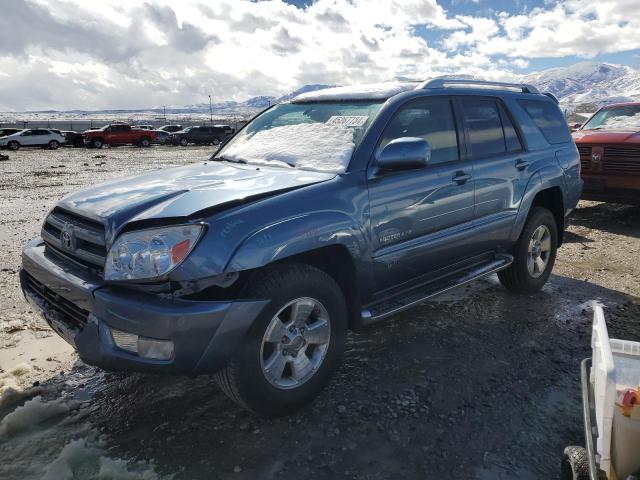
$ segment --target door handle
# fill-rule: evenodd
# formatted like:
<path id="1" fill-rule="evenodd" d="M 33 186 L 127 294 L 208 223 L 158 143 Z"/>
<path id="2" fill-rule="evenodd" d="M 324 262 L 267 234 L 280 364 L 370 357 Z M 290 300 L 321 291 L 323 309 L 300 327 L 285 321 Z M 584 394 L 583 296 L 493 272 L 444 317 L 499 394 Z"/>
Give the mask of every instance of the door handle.
<path id="1" fill-rule="evenodd" d="M 531 163 L 527 161 L 522 159 L 518 159 L 515 165 L 517 169 L 521 171 L 527 168 L 530 164 Z"/>
<path id="2" fill-rule="evenodd" d="M 452 180 L 456 183 L 460 185 L 465 183 L 473 177 L 471 175 L 461 171 L 456 173 Z"/>

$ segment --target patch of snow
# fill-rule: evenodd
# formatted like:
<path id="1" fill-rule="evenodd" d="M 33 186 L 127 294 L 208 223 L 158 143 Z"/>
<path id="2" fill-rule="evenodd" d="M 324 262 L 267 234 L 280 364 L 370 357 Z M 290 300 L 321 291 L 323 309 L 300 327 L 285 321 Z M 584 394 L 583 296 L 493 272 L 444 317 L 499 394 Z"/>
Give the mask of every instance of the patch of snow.
<path id="1" fill-rule="evenodd" d="M 160 476 L 156 473 L 152 462 L 137 461 L 114 458 L 108 455 L 109 445 L 107 436 L 100 434 L 89 422 L 93 408 L 87 403 L 82 403 L 69 398 L 57 397 L 50 401 L 38 396 L 18 407 L 0 420 L 0 478 L 40 478 L 46 480 L 70 480 L 74 479 L 97 480 L 159 480 Z"/>
<path id="2" fill-rule="evenodd" d="M 77 405 L 72 402 L 68 402 L 62 399 L 58 399 L 48 402 L 37 396 L 30 400 L 7 415 L 0 422 L 0 438 L 11 437 L 17 433 L 39 424 L 46 420 L 62 414 L 67 413 Z"/>
<path id="3" fill-rule="evenodd" d="M 222 156 L 231 160 L 244 161 L 248 163 L 286 166 L 290 166 L 305 170 L 333 173 L 343 173 L 349 164 L 355 145 L 353 138 L 353 129 L 340 125 L 331 125 L 323 123 L 302 123 L 304 124 L 286 125 L 260 131 L 250 136 L 239 138 L 222 151 Z"/>
<path id="4" fill-rule="evenodd" d="M 97 444 L 92 444 L 83 439 L 77 439 L 70 442 L 64 447 L 56 459 L 47 467 L 41 480 L 53 480 L 81 478 L 93 479 L 126 480 L 157 480 L 159 477 L 153 469 L 149 468 L 144 464 L 131 465 L 122 459 L 114 459 L 103 456 L 103 449 Z"/>
<path id="5" fill-rule="evenodd" d="M 3 374 L 0 378 L 0 407 L 5 407 L 16 403 L 25 398 L 39 393 L 41 389 L 39 387 L 27 388 L 25 389 L 21 387 L 16 377 L 9 374 Z"/>
<path id="6" fill-rule="evenodd" d="M 292 102 L 331 101 L 372 100 L 385 100 L 393 96 L 406 91 L 415 89 L 420 84 L 417 82 L 385 82 L 381 83 L 377 83 L 347 86 L 329 88 L 311 92 L 304 93 L 293 98 Z"/>

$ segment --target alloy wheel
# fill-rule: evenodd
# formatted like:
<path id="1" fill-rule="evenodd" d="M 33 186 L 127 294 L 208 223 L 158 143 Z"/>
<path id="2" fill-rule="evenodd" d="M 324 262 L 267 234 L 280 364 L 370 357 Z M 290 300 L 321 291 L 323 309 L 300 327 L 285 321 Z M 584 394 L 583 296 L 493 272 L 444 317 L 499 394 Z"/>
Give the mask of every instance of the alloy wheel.
<path id="1" fill-rule="evenodd" d="M 527 268 L 530 275 L 535 278 L 539 278 L 545 271 L 551 255 L 551 233 L 549 229 L 546 225 L 541 225 L 536 228 L 531 237 L 529 242 L 527 254 Z"/>
<path id="2" fill-rule="evenodd" d="M 261 347 L 260 358 L 263 375 L 271 385 L 279 389 L 286 389 L 297 388 L 309 380 L 317 372 L 325 358 L 329 346 L 331 335 L 330 319 L 326 308 L 316 299 L 304 297 L 293 300 L 285 305 L 271 320 L 264 334 Z"/>

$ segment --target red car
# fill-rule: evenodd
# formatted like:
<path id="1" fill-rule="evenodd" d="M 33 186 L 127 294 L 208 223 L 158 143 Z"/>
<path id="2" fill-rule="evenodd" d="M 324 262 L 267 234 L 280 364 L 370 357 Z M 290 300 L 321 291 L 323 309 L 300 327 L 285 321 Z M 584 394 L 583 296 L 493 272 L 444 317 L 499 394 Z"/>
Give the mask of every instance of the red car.
<path id="1" fill-rule="evenodd" d="M 599 110 L 573 134 L 574 139 L 580 154 L 582 176 L 584 183 L 582 199 L 631 204 L 640 204 L 640 103 L 626 103 L 605 106 Z"/>
<path id="2" fill-rule="evenodd" d="M 157 133 L 154 131 L 139 129 L 126 124 L 111 124 L 96 130 L 88 130 L 83 133 L 83 139 L 85 144 L 92 148 L 102 148 L 103 145 L 138 145 L 142 147 L 147 147 L 157 140 Z"/>

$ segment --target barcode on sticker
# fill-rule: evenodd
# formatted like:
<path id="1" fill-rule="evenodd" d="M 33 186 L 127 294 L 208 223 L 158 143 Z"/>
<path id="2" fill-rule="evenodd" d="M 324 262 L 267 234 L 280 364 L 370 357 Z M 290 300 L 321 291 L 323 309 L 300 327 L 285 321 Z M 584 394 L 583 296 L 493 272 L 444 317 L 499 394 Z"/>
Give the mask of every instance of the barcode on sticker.
<path id="1" fill-rule="evenodd" d="M 330 125 L 338 125 L 348 127 L 362 127 L 366 122 L 369 116 L 333 116 L 328 119 L 326 123 Z"/>

